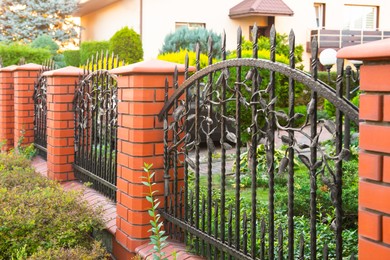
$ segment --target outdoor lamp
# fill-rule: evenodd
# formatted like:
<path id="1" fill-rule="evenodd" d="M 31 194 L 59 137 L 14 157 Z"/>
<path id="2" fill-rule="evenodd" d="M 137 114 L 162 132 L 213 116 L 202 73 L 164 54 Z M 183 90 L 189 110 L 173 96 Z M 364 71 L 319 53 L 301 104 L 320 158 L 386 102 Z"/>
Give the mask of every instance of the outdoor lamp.
<path id="1" fill-rule="evenodd" d="M 337 56 L 337 52 L 333 49 L 326 49 L 322 51 L 319 56 L 320 63 L 328 70 L 330 70 L 332 66 L 336 63 L 337 59 L 336 54 Z"/>
<path id="2" fill-rule="evenodd" d="M 336 64 L 337 59 L 336 54 L 337 56 L 337 52 L 333 49 L 330 49 L 330 48 L 322 51 L 319 56 L 319 60 L 321 64 L 325 67 L 328 73 L 328 78 L 329 82 L 333 82 L 331 79 L 330 74 L 330 70 L 334 64 Z"/>

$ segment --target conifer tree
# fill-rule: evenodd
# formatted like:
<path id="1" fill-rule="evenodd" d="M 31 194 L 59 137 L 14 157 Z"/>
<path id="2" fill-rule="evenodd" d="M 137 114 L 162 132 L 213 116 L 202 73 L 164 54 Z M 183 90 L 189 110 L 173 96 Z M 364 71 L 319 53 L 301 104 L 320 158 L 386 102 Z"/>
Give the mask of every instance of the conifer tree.
<path id="1" fill-rule="evenodd" d="M 43 34 L 51 36 L 54 40 L 59 42 L 63 45 L 70 42 L 73 42 L 77 36 L 77 24 L 70 19 L 72 13 L 77 9 L 77 0 L 0 0 L 0 41 L 22 42 L 27 43 L 31 42 L 38 37 Z"/>

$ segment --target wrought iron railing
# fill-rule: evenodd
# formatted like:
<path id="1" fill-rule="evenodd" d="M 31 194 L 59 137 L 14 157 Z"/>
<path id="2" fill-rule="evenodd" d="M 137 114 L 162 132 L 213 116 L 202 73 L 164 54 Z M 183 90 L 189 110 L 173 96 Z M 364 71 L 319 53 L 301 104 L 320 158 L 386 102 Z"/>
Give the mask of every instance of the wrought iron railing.
<path id="1" fill-rule="evenodd" d="M 34 102 L 34 144 L 37 149 L 39 155 L 46 157 L 47 155 L 47 131 L 46 133 L 47 127 L 47 78 L 41 75 L 46 71 L 49 71 L 55 69 L 55 65 L 54 61 L 50 60 L 44 63 L 37 81 L 34 86 L 34 92 L 33 96 Z"/>
<path id="2" fill-rule="evenodd" d="M 339 49 L 344 47 L 361 44 L 374 41 L 390 38 L 390 30 L 346 30 L 324 29 L 319 29 L 315 30 L 310 30 L 310 38 L 316 37 L 318 42 L 319 49 L 330 48 Z M 310 45 L 308 45 L 308 46 L 310 50 Z"/>
<path id="3" fill-rule="evenodd" d="M 115 75 L 110 74 L 108 70 L 119 66 L 118 58 L 113 55 L 110 58 L 107 52 L 104 56 L 102 52 L 86 64 L 84 75 L 80 80 L 76 88 L 74 103 L 75 113 L 75 159 L 74 166 L 75 176 L 80 180 L 91 183 L 93 188 L 104 194 L 114 200 L 116 199 L 116 181 L 117 171 L 116 167 L 117 155 L 117 80 Z"/>
<path id="4" fill-rule="evenodd" d="M 222 41 L 222 61 L 212 65 L 212 58 L 209 54 L 209 64 L 204 70 L 199 67 L 199 45 L 197 49 L 196 72 L 188 78 L 188 57 L 186 63 L 185 81 L 178 87 L 176 71 L 174 79 L 175 93 L 168 98 L 168 83 L 166 89 L 166 103 L 159 117 L 164 121 L 165 173 L 165 205 L 161 212 L 166 221 L 166 229 L 172 237 L 184 241 L 195 252 L 210 259 L 307 259 L 330 258 L 341 259 L 357 252 L 343 246 L 344 219 L 342 197 L 343 183 L 343 160 L 351 154 L 350 150 L 343 147 L 343 117 L 358 125 L 358 109 L 343 96 L 343 60 L 338 60 L 336 90 L 317 79 L 318 48 L 316 39 L 312 43 L 312 54 L 311 75 L 295 69 L 295 37 L 292 31 L 289 37 L 289 64 L 276 63 L 276 34 L 273 27 L 270 39 L 270 60 L 259 59 L 257 42 L 253 43 L 252 58 L 243 58 L 241 46 L 242 33 L 239 29 L 235 59 L 227 59 L 225 34 Z M 300 222 L 301 216 L 296 215 L 297 186 L 302 181 L 307 182 L 307 221 Z M 328 100 L 336 106 L 336 116 L 334 120 L 317 117 L 317 109 L 320 96 Z M 331 219 L 325 221 L 317 193 L 319 188 L 323 188 L 328 196 L 327 206 L 333 208 Z M 307 114 L 295 112 L 297 96 L 304 95 L 310 93 L 305 104 Z M 288 104 L 286 113 L 279 109 L 278 95 L 287 94 Z M 220 142 L 216 146 L 211 138 L 217 122 L 221 130 Z M 324 241 L 319 235 L 319 227 L 325 227 L 333 239 Z M 333 144 L 329 149 L 320 140 L 326 131 Z M 248 150 L 243 152 L 244 134 L 249 132 Z M 201 133 L 206 135 L 206 152 L 201 149 Z M 233 169 L 228 166 L 228 155 L 234 156 Z M 250 188 L 243 189 L 244 177 L 250 181 Z M 282 193 L 288 195 L 284 204 L 279 201 Z M 306 231 L 301 233 L 296 232 L 298 225 L 304 226 Z M 215 156 L 218 149 L 220 160 Z M 209 39 L 209 53 L 212 45 Z M 256 25 L 252 34 L 256 35 Z M 305 177 L 299 179 L 298 174 Z M 284 94 L 283 86 L 287 87 Z M 194 93 L 189 93 L 191 87 Z"/>

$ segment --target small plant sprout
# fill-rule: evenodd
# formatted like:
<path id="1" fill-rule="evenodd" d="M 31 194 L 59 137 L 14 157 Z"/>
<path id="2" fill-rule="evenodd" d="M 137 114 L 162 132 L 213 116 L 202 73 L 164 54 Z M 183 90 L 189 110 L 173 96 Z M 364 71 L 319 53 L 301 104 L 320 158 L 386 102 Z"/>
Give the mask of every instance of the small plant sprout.
<path id="1" fill-rule="evenodd" d="M 161 250 L 167 245 L 166 241 L 168 237 L 164 235 L 166 231 L 162 230 L 163 223 L 160 219 L 160 214 L 158 214 L 158 208 L 160 203 L 159 200 L 154 198 L 157 191 L 152 189 L 154 184 L 153 179 L 155 172 L 151 173 L 151 169 L 153 164 L 144 163 L 144 170 L 148 175 L 141 178 L 146 179 L 142 183 L 149 188 L 148 192 L 146 195 L 146 199 L 152 204 L 148 212 L 151 217 L 150 223 L 152 227 L 149 231 L 153 232 L 150 238 L 151 242 L 150 243 L 153 247 L 153 260 L 168 259 L 164 257 L 165 253 Z"/>

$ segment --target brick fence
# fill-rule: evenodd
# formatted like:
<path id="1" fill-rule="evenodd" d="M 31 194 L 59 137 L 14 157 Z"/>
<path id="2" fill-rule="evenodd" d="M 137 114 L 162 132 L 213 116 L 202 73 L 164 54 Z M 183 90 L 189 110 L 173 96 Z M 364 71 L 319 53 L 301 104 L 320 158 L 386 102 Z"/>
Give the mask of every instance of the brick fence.
<path id="1" fill-rule="evenodd" d="M 390 40 L 385 40 L 367 44 L 345 48 L 339 51 L 338 56 L 340 58 L 360 60 L 364 61 L 361 71 L 360 89 L 362 93 L 360 96 L 360 136 L 359 175 L 360 179 L 359 184 L 359 210 L 358 221 L 359 243 L 359 259 L 390 259 L 390 79 L 389 75 L 390 69 Z"/>
<path id="2" fill-rule="evenodd" d="M 144 196 L 145 188 L 142 184 L 143 163 L 153 163 L 153 168 L 156 172 L 156 188 L 161 196 L 163 191 L 163 127 L 157 116 L 164 104 L 164 90 L 166 78 L 172 86 L 173 75 L 176 64 L 160 61 L 146 61 L 115 69 L 110 72 L 118 76 L 118 129 L 117 226 L 113 242 L 114 254 L 117 259 L 130 259 L 134 254 L 136 247 L 147 243 L 149 238 L 149 216 L 147 210 L 149 205 Z M 359 173 L 360 177 L 359 192 L 359 259 L 390 259 L 390 78 L 387 74 L 390 70 L 390 40 L 385 40 L 363 46 L 348 47 L 339 51 L 339 57 L 344 58 L 365 60 L 361 70 L 360 129 L 360 146 Z M 67 67 L 59 70 L 44 72 L 48 79 L 47 102 L 48 111 L 47 118 L 47 152 L 48 177 L 60 181 L 74 180 L 72 164 L 74 160 L 74 113 L 72 104 L 76 82 L 82 70 L 72 67 Z M 0 69 L 0 139 L 6 141 L 4 149 L 8 150 L 16 145 L 20 137 L 21 131 L 25 132 L 24 144 L 33 143 L 33 84 L 41 67 L 32 63 L 21 66 L 13 66 Z M 184 66 L 178 65 L 179 73 L 179 81 L 183 81 Z"/>

